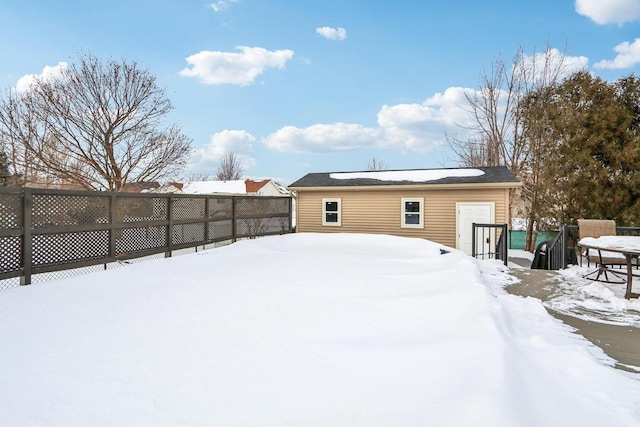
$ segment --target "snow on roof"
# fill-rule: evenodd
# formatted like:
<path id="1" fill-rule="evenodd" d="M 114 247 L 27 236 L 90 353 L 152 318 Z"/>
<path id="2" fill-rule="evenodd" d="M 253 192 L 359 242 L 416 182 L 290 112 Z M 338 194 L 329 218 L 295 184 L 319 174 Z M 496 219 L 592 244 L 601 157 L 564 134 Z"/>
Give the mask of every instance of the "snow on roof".
<path id="1" fill-rule="evenodd" d="M 274 184 L 280 193 L 284 195 L 288 195 L 290 194 L 286 187 L 276 182 L 274 182 Z"/>
<path id="2" fill-rule="evenodd" d="M 220 193 L 243 194 L 247 194 L 245 182 L 244 180 L 232 180 L 228 181 L 196 181 L 185 183 L 182 191 L 187 194 L 211 194 Z"/>
<path id="3" fill-rule="evenodd" d="M 343 180 L 360 178 L 375 179 L 383 181 L 408 181 L 421 182 L 432 181 L 452 177 L 474 177 L 483 175 L 484 171 L 477 169 L 432 169 L 428 170 L 409 170 L 387 171 L 353 172 L 331 173 L 330 178 Z"/>

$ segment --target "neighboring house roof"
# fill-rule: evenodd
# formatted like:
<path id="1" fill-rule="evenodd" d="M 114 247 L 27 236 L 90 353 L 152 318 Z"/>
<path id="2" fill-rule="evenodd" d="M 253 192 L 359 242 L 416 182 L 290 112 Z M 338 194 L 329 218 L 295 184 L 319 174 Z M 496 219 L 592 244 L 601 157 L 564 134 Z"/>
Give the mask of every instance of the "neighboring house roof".
<path id="1" fill-rule="evenodd" d="M 153 193 L 181 193 L 182 191 L 182 187 L 183 185 L 179 183 L 166 183 L 157 188 L 146 190 L 142 190 L 142 192 Z"/>
<path id="2" fill-rule="evenodd" d="M 217 193 L 240 194 L 246 194 L 245 180 L 231 180 L 229 181 L 194 181 L 185 183 L 183 187 L 183 192 L 187 194 L 213 194 Z"/>
<path id="3" fill-rule="evenodd" d="M 290 195 L 290 193 L 287 188 L 287 187 L 282 185 L 278 183 L 274 183 L 274 184 L 280 193 L 284 195 Z"/>
<path id="4" fill-rule="evenodd" d="M 245 182 L 246 188 L 246 192 L 249 193 L 256 193 L 263 187 L 271 181 L 268 179 L 259 181 L 255 181 L 247 179 Z"/>
<path id="5" fill-rule="evenodd" d="M 269 179 L 256 181 L 248 179 L 246 180 L 217 181 L 194 181 L 183 184 L 181 193 L 190 194 L 243 194 L 276 195 L 279 193 L 286 195 L 289 193 L 285 189 Z M 270 183 L 274 188 L 266 187 Z M 172 186 L 177 186 L 175 182 Z"/>
<path id="6" fill-rule="evenodd" d="M 521 187 L 520 181 L 504 165 L 494 167 L 460 168 L 405 170 L 386 171 L 310 173 L 288 186 L 289 190 L 295 190 L 307 188 L 346 187 L 418 186 L 462 185 L 483 184 L 492 186 L 497 185 L 508 187 Z"/>
<path id="7" fill-rule="evenodd" d="M 146 181 L 142 182 L 136 182 L 126 183 L 122 188 L 122 192 L 142 192 L 146 190 L 150 190 L 159 188 L 160 184 L 155 181 L 151 182 Z"/>

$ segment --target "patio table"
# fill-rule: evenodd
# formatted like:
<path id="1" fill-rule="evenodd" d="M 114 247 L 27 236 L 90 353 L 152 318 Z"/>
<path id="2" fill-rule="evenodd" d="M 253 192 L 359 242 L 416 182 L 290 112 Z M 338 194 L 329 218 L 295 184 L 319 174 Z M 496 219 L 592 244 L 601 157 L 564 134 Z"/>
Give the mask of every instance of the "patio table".
<path id="1" fill-rule="evenodd" d="M 604 251 L 622 254 L 626 261 L 626 290 L 625 299 L 635 298 L 639 298 L 640 294 L 632 292 L 633 280 L 633 276 L 640 277 L 640 274 L 633 272 L 634 260 L 637 260 L 640 255 L 640 236 L 603 236 L 596 238 L 585 237 L 578 242 L 579 247 L 600 251 Z M 599 263 L 600 271 L 608 271 L 607 267 Z"/>

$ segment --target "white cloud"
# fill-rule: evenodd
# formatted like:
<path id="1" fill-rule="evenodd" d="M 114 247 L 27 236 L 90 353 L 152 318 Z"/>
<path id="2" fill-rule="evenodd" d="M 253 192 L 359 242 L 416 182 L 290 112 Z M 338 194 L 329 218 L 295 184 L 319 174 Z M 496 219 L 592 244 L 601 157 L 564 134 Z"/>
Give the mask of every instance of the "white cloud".
<path id="1" fill-rule="evenodd" d="M 442 93 L 437 93 L 420 103 L 408 103 L 382 106 L 377 115 L 377 127 L 366 127 L 356 124 L 337 123 L 331 124 L 317 124 L 304 128 L 286 126 L 263 139 L 263 144 L 272 149 L 283 152 L 300 153 L 321 153 L 338 152 L 366 148 L 399 150 L 404 152 L 427 153 L 445 144 L 447 134 L 462 140 L 474 138 L 477 125 L 468 111 L 467 96 L 473 97 L 480 93 L 476 89 L 460 87 L 449 87 Z M 523 56 L 524 66 L 536 73 L 542 72 L 543 66 L 547 60 L 551 67 L 563 60 L 560 79 L 588 66 L 589 58 L 582 56 L 566 56 L 555 48 L 544 52 Z M 502 96 L 500 103 L 506 102 L 506 96 Z"/>
<path id="2" fill-rule="evenodd" d="M 214 11 L 215 12 L 220 12 L 230 7 L 230 4 L 239 2 L 239 0 L 220 0 L 216 2 L 211 4 L 210 6 Z"/>
<path id="3" fill-rule="evenodd" d="M 614 23 L 621 24 L 637 20 L 640 20 L 640 1 L 636 0 L 575 0 L 575 9 L 580 14 L 588 17 L 598 24 L 602 25 Z"/>
<path id="4" fill-rule="evenodd" d="M 375 146 L 381 138 L 381 130 L 376 128 L 368 128 L 357 124 L 339 123 L 332 124 L 317 124 L 304 128 L 300 128 L 292 126 L 286 126 L 263 139 L 263 143 L 269 148 L 282 152 L 301 153 L 319 153 L 349 151 L 359 148 Z"/>
<path id="5" fill-rule="evenodd" d="M 603 60 L 593 65 L 597 68 L 602 69 L 620 69 L 631 68 L 640 62 L 640 38 L 636 38 L 632 43 L 626 42 L 621 43 L 612 49 L 618 54 L 613 60 Z"/>
<path id="6" fill-rule="evenodd" d="M 457 87 L 447 88 L 444 93 L 438 93 L 419 104 L 401 104 L 390 106 L 384 105 L 378 113 L 378 123 L 385 132 L 382 148 L 396 149 L 425 153 L 443 144 L 445 140 L 445 132 L 463 132 L 466 126 L 470 126 L 468 113 L 464 109 L 465 101 L 465 93 L 474 93 L 473 89 Z"/>
<path id="7" fill-rule="evenodd" d="M 27 91 L 34 82 L 36 78 L 40 78 L 46 81 L 55 79 L 61 77 L 62 71 L 67 68 L 67 63 L 60 61 L 57 65 L 53 66 L 44 66 L 42 73 L 38 75 L 34 74 L 28 74 L 22 77 L 17 81 L 16 86 L 16 90 L 19 92 L 23 92 Z"/>
<path id="8" fill-rule="evenodd" d="M 294 52 L 290 50 L 281 50 L 271 51 L 258 47 L 237 46 L 238 52 L 202 51 L 186 58 L 186 62 L 192 67 L 183 69 L 179 74 L 186 77 L 196 77 L 203 83 L 210 85 L 232 84 L 245 86 L 254 83 L 256 77 L 261 74 L 268 68 L 274 68 L 283 69 L 287 61 L 293 57 Z"/>
<path id="9" fill-rule="evenodd" d="M 468 114 L 463 109 L 465 92 L 474 90 L 466 88 L 449 88 L 442 94 L 437 94 L 420 104 L 401 104 L 390 106 L 384 105 L 377 115 L 378 127 L 366 127 L 356 124 L 339 123 L 329 124 L 317 124 L 304 128 L 286 126 L 263 139 L 263 143 L 269 148 L 283 152 L 315 154 L 321 153 L 349 151 L 361 148 L 371 148 L 394 149 L 423 153 L 430 151 L 444 142 L 446 130 L 458 132 L 460 124 L 465 124 L 469 119 Z"/>
<path id="10" fill-rule="evenodd" d="M 256 162 L 253 156 L 253 144 L 256 140 L 254 136 L 243 130 L 223 130 L 212 135 L 209 143 L 205 146 L 195 150 L 190 162 L 189 170 L 200 173 L 213 174 L 217 171 L 217 164 L 223 158 L 225 154 L 232 152 L 238 157 L 243 167 L 248 168 L 255 166 Z"/>
<path id="11" fill-rule="evenodd" d="M 345 39 L 347 33 L 345 29 L 341 27 L 336 28 L 328 27 L 316 27 L 316 32 L 326 39 L 333 40 L 341 41 Z"/>
<path id="12" fill-rule="evenodd" d="M 529 70 L 534 70 L 535 76 L 532 76 L 537 80 L 541 80 L 548 76 L 542 75 L 549 69 L 554 70 L 561 64 L 560 72 L 558 77 L 561 79 L 567 77 L 576 72 L 584 70 L 588 67 L 589 63 L 588 57 L 582 56 L 570 56 L 565 54 L 557 49 L 553 48 L 543 52 L 537 52 L 531 56 L 524 54 L 523 59 L 525 68 Z"/>
<path id="13" fill-rule="evenodd" d="M 286 126 L 263 139 L 263 143 L 269 148 L 282 152 L 299 153 L 323 153 L 347 151 L 363 148 L 371 148 L 397 150 L 404 152 L 427 153 L 445 144 L 447 134 L 463 140 L 475 137 L 477 125 L 474 121 L 468 109 L 467 95 L 472 98 L 480 93 L 476 89 L 460 87 L 450 87 L 441 93 L 437 93 L 420 103 L 407 103 L 382 106 L 377 115 L 377 127 L 365 127 L 358 124 L 335 123 L 331 124 L 317 124 L 304 128 Z M 561 78 L 588 67 L 589 59 L 583 56 L 566 56 L 555 48 L 547 51 L 530 55 L 523 55 L 524 66 L 535 73 L 542 72 L 545 60 L 552 68 L 562 60 Z M 506 101 L 506 92 L 499 101 L 504 105 Z"/>

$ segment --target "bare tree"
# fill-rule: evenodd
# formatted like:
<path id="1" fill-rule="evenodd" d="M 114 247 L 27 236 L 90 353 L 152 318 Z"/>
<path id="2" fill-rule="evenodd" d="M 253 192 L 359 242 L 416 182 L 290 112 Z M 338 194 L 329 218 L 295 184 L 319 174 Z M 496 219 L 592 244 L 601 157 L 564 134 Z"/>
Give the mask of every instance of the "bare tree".
<path id="1" fill-rule="evenodd" d="M 14 176 L 20 176 L 24 185 L 41 184 L 52 181 L 53 177 L 45 172 L 46 168 L 28 147 L 40 143 L 39 139 L 43 133 L 34 114 L 22 100 L 21 95 L 14 90 L 8 89 L 5 94 L 4 98 L 0 98 L 0 140 L 2 144 L 2 149 L 6 155 L 9 172 Z"/>
<path id="2" fill-rule="evenodd" d="M 367 164 L 367 171 L 380 171 L 389 170 L 389 167 L 387 163 L 382 160 L 375 158 L 377 157 L 372 157 L 372 158 Z"/>
<path id="3" fill-rule="evenodd" d="M 214 179 L 208 174 L 202 173 L 192 173 L 186 177 L 186 181 L 188 182 L 203 181 L 210 181 Z"/>
<path id="4" fill-rule="evenodd" d="M 103 61 L 90 54 L 81 54 L 76 63 L 62 70 L 59 78 L 37 78 L 27 91 L 20 94 L 13 91 L 0 103 L 0 127 L 16 149 L 15 155 L 24 157 L 16 163 L 25 168 L 36 167 L 40 174 L 52 175 L 59 180 L 93 190 L 102 189 L 119 191 L 128 183 L 160 180 L 175 175 L 185 166 L 190 154 L 190 140 L 176 125 L 164 126 L 163 120 L 173 107 L 154 77 L 146 70 L 140 69 L 136 63 L 119 62 L 112 60 Z"/>
<path id="5" fill-rule="evenodd" d="M 219 180 L 223 181 L 236 180 L 241 179 L 244 172 L 244 169 L 239 158 L 234 152 L 230 152 L 225 154 L 218 164 L 218 169 L 216 177 Z"/>
<path id="6" fill-rule="evenodd" d="M 466 94 L 466 108 L 473 124 L 469 129 L 474 136 L 470 139 L 458 139 L 447 135 L 447 140 L 451 149 L 458 157 L 460 164 L 464 166 L 506 166 L 523 181 L 524 187 L 521 193 L 523 212 L 518 213 L 528 218 L 527 248 L 531 249 L 535 242 L 532 238 L 538 220 L 536 187 L 539 161 L 535 158 L 537 142 L 524 133 L 523 101 L 528 94 L 539 89 L 555 85 L 566 71 L 565 53 L 556 51 L 548 46 L 543 53 L 535 53 L 529 57 L 521 47 L 510 64 L 501 59 L 493 62 L 489 70 L 485 70 L 481 73 L 479 90 Z M 516 193 L 512 191 L 512 203 L 517 200 Z"/>

